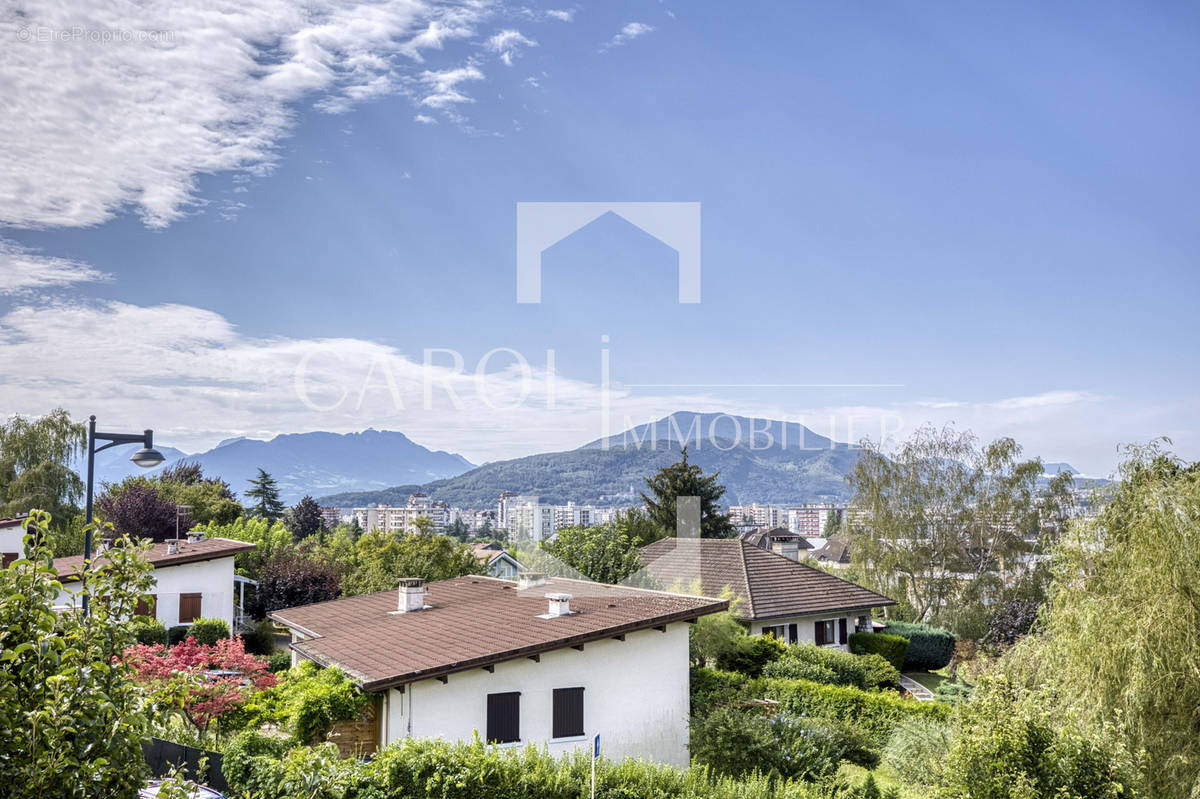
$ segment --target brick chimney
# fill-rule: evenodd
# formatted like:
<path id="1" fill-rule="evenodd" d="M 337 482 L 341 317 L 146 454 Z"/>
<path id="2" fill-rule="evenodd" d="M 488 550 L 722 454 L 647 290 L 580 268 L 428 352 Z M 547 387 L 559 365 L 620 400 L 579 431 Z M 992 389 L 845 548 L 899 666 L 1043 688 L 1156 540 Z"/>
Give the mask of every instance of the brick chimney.
<path id="1" fill-rule="evenodd" d="M 399 583 L 399 601 L 397 613 L 405 613 L 419 611 L 424 609 L 425 581 L 421 578 L 400 578 Z"/>

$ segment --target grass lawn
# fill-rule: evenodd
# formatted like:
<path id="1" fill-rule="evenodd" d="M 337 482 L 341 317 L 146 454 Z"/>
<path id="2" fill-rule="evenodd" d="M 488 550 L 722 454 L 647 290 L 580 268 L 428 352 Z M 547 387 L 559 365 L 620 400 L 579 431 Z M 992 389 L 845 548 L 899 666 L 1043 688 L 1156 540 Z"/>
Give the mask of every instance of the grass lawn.
<path id="1" fill-rule="evenodd" d="M 937 686 L 946 681 L 950 678 L 943 675 L 935 673 L 916 671 L 911 672 L 904 672 L 905 676 L 921 684 L 932 692 L 936 692 Z"/>

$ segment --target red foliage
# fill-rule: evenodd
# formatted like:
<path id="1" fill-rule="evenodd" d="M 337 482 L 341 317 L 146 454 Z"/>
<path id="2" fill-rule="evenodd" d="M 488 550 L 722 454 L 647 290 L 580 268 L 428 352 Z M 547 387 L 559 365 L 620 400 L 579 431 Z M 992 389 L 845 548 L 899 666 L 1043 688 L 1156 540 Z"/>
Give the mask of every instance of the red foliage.
<path id="1" fill-rule="evenodd" d="M 137 681 L 174 696 L 174 700 L 194 726 L 203 731 L 210 722 L 229 710 L 243 705 L 252 692 L 274 686 L 277 678 L 268 670 L 268 661 L 245 652 L 242 637 L 223 639 L 212 645 L 201 645 L 192 636 L 170 648 L 160 645 L 137 644 L 125 650 L 122 660 L 134 669 Z M 216 672 L 234 672 L 228 675 Z"/>

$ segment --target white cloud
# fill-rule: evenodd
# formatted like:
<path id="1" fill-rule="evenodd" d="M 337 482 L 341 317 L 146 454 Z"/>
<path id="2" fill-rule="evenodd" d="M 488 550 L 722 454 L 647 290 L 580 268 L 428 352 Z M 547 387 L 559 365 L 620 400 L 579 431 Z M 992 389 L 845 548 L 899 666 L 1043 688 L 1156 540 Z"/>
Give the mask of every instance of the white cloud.
<path id="1" fill-rule="evenodd" d="M 574 9 L 551 9 L 545 11 L 545 16 L 551 19 L 564 22 L 571 22 L 573 19 L 575 11 Z"/>
<path id="2" fill-rule="evenodd" d="M 76 283 L 108 280 L 110 276 L 95 269 L 89 265 L 68 259 L 46 256 L 12 241 L 0 238 L 0 295 L 10 295 L 33 290 L 67 286 Z"/>
<path id="3" fill-rule="evenodd" d="M 499 55 L 502 62 L 509 66 L 512 65 L 514 57 L 518 55 L 522 47 L 537 47 L 537 42 L 528 38 L 518 31 L 513 29 L 506 29 L 498 32 L 487 40 L 486 49 Z"/>
<path id="4" fill-rule="evenodd" d="M 472 98 L 460 92 L 457 87 L 461 82 L 481 80 L 485 77 L 475 66 L 467 66 L 437 71 L 424 71 L 417 80 L 424 90 L 419 103 L 428 107 L 441 109 L 455 104 L 475 102 Z"/>
<path id="5" fill-rule="evenodd" d="M 19 13 L 4 14 L 0 25 L 0 94 L 6 103 L 0 127 L 0 225 L 28 228 L 93 226 L 131 209 L 151 227 L 163 227 L 197 209 L 198 175 L 226 172 L 266 175 L 277 162 L 279 142 L 292 130 L 297 103 L 311 101 L 320 112 L 339 113 L 372 99 L 402 91 L 416 104 L 437 109 L 468 102 L 458 83 L 485 78 L 471 55 L 454 54 L 451 64 L 414 68 L 458 39 L 477 54 L 493 51 L 508 63 L 534 39 L 515 31 L 504 31 L 486 40 L 477 39 L 477 27 L 501 11 L 502 0 L 244 0 L 236 4 L 124 0 L 87 4 L 27 0 Z M 120 41 L 97 41 L 90 37 L 117 33 Z"/>
<path id="6" fill-rule="evenodd" d="M 639 22 L 630 22 L 625 24 L 619 32 L 601 48 L 602 52 L 612 48 L 622 46 L 632 40 L 650 33 L 656 29 L 653 26 Z"/>
<path id="7" fill-rule="evenodd" d="M 545 367 L 545 352 L 529 353 L 527 370 L 503 351 L 493 355 L 481 384 L 476 374 L 480 354 L 468 356 L 460 370 L 449 353 L 437 352 L 427 373 L 422 352 L 407 353 L 379 342 L 349 338 L 304 339 L 245 335 L 218 313 L 178 303 L 150 306 L 92 300 L 87 303 L 21 303 L 0 318 L 0 413 L 43 414 L 49 405 L 62 405 L 79 417 L 95 412 L 114 426 L 155 427 L 161 442 L 194 452 L 234 435 L 264 436 L 310 430 L 348 432 L 372 427 L 401 430 L 427 446 L 456 451 L 477 462 L 570 448 L 683 409 L 735 413 L 760 418 L 793 420 L 840 441 L 903 439 L 922 423 L 953 423 L 976 432 L 983 441 L 1010 435 L 1024 446 L 1026 455 L 1067 462 L 1089 474 L 1107 474 L 1116 462 L 1118 444 L 1170 434 L 1185 457 L 1195 457 L 1196 431 L 1179 427 L 1190 409 L 1136 407 L 1086 391 L 1063 389 L 1030 396 L 977 401 L 884 401 L 875 405 L 775 405 L 746 401 L 741 391 L 729 398 L 685 388 L 652 394 L 614 386 L 607 431 L 602 425 L 600 389 L 595 381 L 557 376 L 552 383 Z"/>
<path id="8" fill-rule="evenodd" d="M 425 114 L 418 114 L 414 116 L 414 121 L 427 125 L 434 125 L 438 124 L 438 120 Z"/>

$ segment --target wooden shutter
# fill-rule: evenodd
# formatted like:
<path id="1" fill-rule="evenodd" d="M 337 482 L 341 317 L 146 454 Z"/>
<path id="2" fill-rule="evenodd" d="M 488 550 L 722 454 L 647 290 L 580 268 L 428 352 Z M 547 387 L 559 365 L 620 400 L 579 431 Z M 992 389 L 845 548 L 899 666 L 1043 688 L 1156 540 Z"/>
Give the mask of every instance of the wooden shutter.
<path id="1" fill-rule="evenodd" d="M 0 568 L 7 568 L 9 564 L 18 559 L 18 553 L 4 553 L 0 558 Z"/>
<path id="2" fill-rule="evenodd" d="M 584 687 L 553 689 L 553 727 L 552 734 L 553 738 L 579 737 L 584 735 Z"/>
<path id="3" fill-rule="evenodd" d="M 156 594 L 149 594 L 149 602 L 144 601 L 139 599 L 135 611 L 135 615 L 140 616 L 155 616 L 157 598 Z"/>
<path id="4" fill-rule="evenodd" d="M 825 645 L 825 629 L 823 621 L 818 621 L 814 623 L 814 643 L 819 646 Z"/>
<path id="5" fill-rule="evenodd" d="M 798 625 L 794 623 L 788 625 L 788 643 L 793 644 L 798 643 Z"/>
<path id="6" fill-rule="evenodd" d="M 179 604 L 179 623 L 182 624 L 190 623 L 202 617 L 202 593 L 181 593 Z"/>
<path id="7" fill-rule="evenodd" d="M 838 622 L 839 636 L 839 644 L 846 645 L 848 637 L 847 632 L 847 621 L 845 617 L 841 617 Z"/>
<path id="8" fill-rule="evenodd" d="M 508 743 L 520 741 L 519 713 L 520 709 L 520 692 L 510 692 L 487 695 L 487 728 L 486 737 L 488 743 Z"/>

